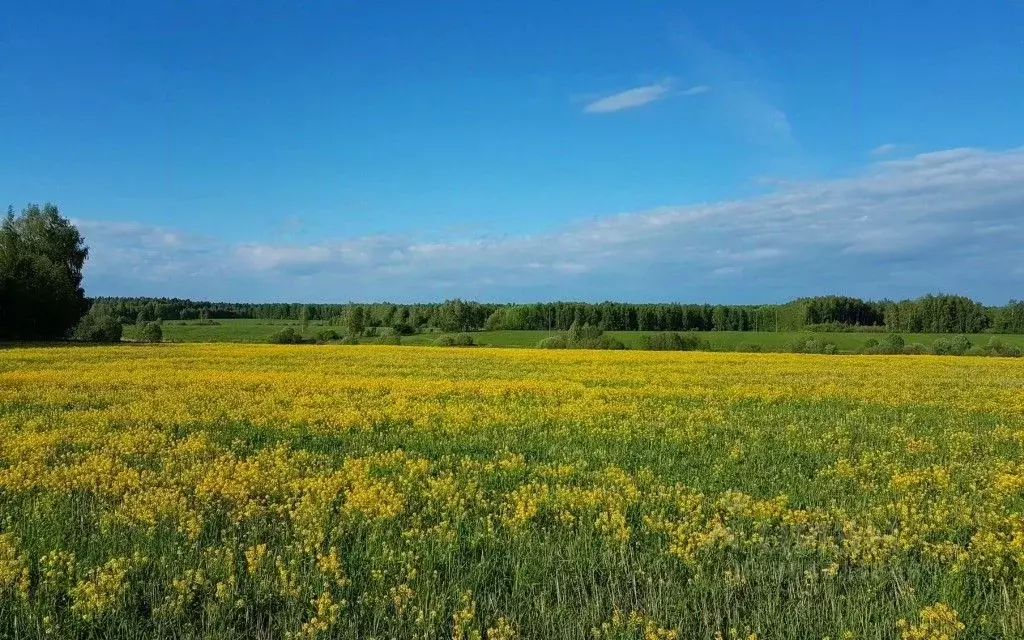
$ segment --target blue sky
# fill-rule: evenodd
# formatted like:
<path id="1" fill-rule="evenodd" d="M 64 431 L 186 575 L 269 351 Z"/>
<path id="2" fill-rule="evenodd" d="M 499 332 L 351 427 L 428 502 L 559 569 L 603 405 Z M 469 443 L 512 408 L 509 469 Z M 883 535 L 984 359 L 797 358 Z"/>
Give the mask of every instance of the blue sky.
<path id="1" fill-rule="evenodd" d="M 1018 2 L 761 3 L 515 2 L 59 2 L 7 0 L 0 25 L 0 189 L 5 204 L 53 201 L 81 227 L 93 252 L 85 273 L 90 295 L 166 295 L 235 300 L 431 300 L 457 296 L 490 300 L 600 299 L 759 302 L 832 292 L 874 297 L 905 297 L 932 291 L 962 292 L 995 304 L 1024 294 L 1024 5 Z"/>

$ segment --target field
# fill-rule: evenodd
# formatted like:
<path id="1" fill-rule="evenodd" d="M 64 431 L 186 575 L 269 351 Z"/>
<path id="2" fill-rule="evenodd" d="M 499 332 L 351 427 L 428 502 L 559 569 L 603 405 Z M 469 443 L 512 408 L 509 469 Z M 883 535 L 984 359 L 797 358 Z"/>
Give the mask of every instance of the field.
<path id="1" fill-rule="evenodd" d="M 241 319 L 237 320 L 218 320 L 216 324 L 185 323 L 168 321 L 163 324 L 164 340 L 172 342 L 235 342 L 258 343 L 267 342 L 270 335 L 288 325 L 300 331 L 301 325 L 298 321 Z M 841 333 L 723 331 L 692 333 L 716 350 L 733 351 L 739 343 L 759 344 L 767 351 L 786 351 L 798 337 L 817 336 L 833 342 L 843 351 L 855 352 L 861 348 L 867 339 L 882 337 L 877 333 L 855 332 Z M 479 331 L 472 333 L 476 344 L 505 347 L 534 347 L 541 339 L 558 333 L 546 331 Z M 616 337 L 628 346 L 635 346 L 646 332 L 634 331 L 608 331 L 609 335 Z M 939 337 L 951 337 L 947 334 L 909 334 L 902 334 L 908 344 L 916 342 L 929 345 Z M 404 343 L 424 345 L 446 333 L 427 333 L 404 338 Z M 1024 348 L 1024 335 L 1011 335 L 997 334 L 998 339 Z M 994 334 L 975 334 L 968 336 L 974 344 L 984 345 Z M 137 337 L 140 327 L 133 325 L 125 325 L 125 340 L 131 340 Z M 310 323 L 305 334 L 312 337 L 319 331 L 328 327 L 319 323 Z"/>
<path id="2" fill-rule="evenodd" d="M 209 324 L 196 321 L 166 321 L 162 323 L 164 340 L 175 342 L 230 342 L 265 343 L 270 335 L 286 326 L 292 326 L 298 330 L 302 327 L 298 321 L 272 320 L 232 319 L 228 320 L 217 320 Z M 136 339 L 142 330 L 141 325 L 124 325 L 124 338 L 128 340 Z M 311 335 L 323 327 L 311 324 L 308 328 Z"/>
<path id="3" fill-rule="evenodd" d="M 167 344 L 0 349 L 0 637 L 183 638 L 815 638 L 1024 638 L 1024 369 L 1018 360 L 998 358 L 558 351 L 400 347 Z"/>

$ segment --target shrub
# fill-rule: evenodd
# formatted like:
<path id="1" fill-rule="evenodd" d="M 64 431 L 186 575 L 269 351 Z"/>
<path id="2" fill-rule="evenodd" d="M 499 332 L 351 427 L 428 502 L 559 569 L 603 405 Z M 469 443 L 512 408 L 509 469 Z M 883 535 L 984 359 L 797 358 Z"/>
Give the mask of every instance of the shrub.
<path id="1" fill-rule="evenodd" d="M 579 349 L 605 349 L 618 350 L 626 348 L 625 344 L 615 338 L 605 335 L 601 328 L 587 324 L 580 325 L 574 321 L 567 332 L 565 337 L 568 348 Z"/>
<path id="2" fill-rule="evenodd" d="M 928 347 L 921 343 L 911 343 L 903 347 L 902 353 L 908 355 L 921 355 L 929 353 Z"/>
<path id="3" fill-rule="evenodd" d="M 587 323 L 585 323 L 580 331 L 581 340 L 586 341 L 599 340 L 604 334 L 604 330 L 597 326 L 592 326 Z"/>
<path id="4" fill-rule="evenodd" d="M 72 335 L 73 339 L 86 342 L 109 343 L 120 342 L 122 337 L 122 325 L 116 318 L 110 315 L 90 312 L 84 315 L 74 329 Z"/>
<path id="5" fill-rule="evenodd" d="M 883 352 L 893 354 L 902 353 L 905 343 L 905 342 L 902 336 L 898 334 L 888 334 L 880 341 L 880 347 L 885 351 Z"/>
<path id="6" fill-rule="evenodd" d="M 667 351 L 683 351 L 694 350 L 698 348 L 700 343 L 697 337 L 690 335 L 681 335 L 677 333 L 666 333 L 668 332 L 648 335 L 642 335 L 638 343 L 638 348 L 644 350 Z"/>
<path id="7" fill-rule="evenodd" d="M 592 346 L 588 346 L 587 348 L 610 350 L 623 350 L 627 347 L 623 342 L 613 337 L 605 335 L 602 335 L 592 342 Z"/>
<path id="8" fill-rule="evenodd" d="M 1010 357 L 1020 357 L 1021 351 L 1018 347 L 1006 343 L 1000 338 L 992 337 L 984 348 L 987 355 Z"/>
<path id="9" fill-rule="evenodd" d="M 566 334 L 566 339 L 569 346 L 574 347 L 583 340 L 582 332 L 582 328 L 577 321 L 574 320 L 571 324 Z"/>
<path id="10" fill-rule="evenodd" d="M 302 336 L 291 327 L 286 327 L 271 335 L 268 339 L 268 342 L 274 344 L 301 344 L 305 341 Z"/>
<path id="11" fill-rule="evenodd" d="M 335 330 L 331 329 L 324 329 L 317 334 L 316 339 L 319 342 L 325 342 L 337 340 L 341 337 Z"/>
<path id="12" fill-rule="evenodd" d="M 741 343 L 736 344 L 734 348 L 735 352 L 756 353 L 762 352 L 762 347 L 760 344 L 744 342 L 739 342 Z"/>
<path id="13" fill-rule="evenodd" d="M 899 334 L 888 334 L 879 341 L 874 341 L 870 340 L 866 341 L 863 349 L 863 353 L 868 354 L 903 354 L 905 345 L 904 340 Z"/>
<path id="14" fill-rule="evenodd" d="M 438 346 L 463 347 L 474 346 L 475 342 L 472 336 L 468 334 L 457 334 L 453 335 L 447 335 L 437 338 L 433 343 Z"/>
<path id="15" fill-rule="evenodd" d="M 696 335 L 682 335 L 681 337 L 686 350 L 697 350 L 707 348 L 707 344 L 703 343 Z M 751 344 L 751 346 L 759 347 L 755 350 L 760 352 L 760 345 L 755 345 Z"/>
<path id="16" fill-rule="evenodd" d="M 570 326 L 566 334 L 567 341 L 570 348 L 601 348 L 595 346 L 603 335 L 603 330 L 598 327 L 587 324 L 580 325 L 574 321 Z"/>
<path id="17" fill-rule="evenodd" d="M 807 352 L 808 345 L 818 339 L 814 338 L 810 338 L 800 337 L 793 341 L 790 345 L 788 350 L 793 353 L 803 353 Z"/>
<path id="18" fill-rule="evenodd" d="M 392 325 L 392 329 L 399 335 L 412 335 L 416 333 L 415 329 L 412 325 L 403 322 L 399 322 Z"/>
<path id="19" fill-rule="evenodd" d="M 363 334 L 366 337 L 371 337 L 371 338 L 379 336 L 379 329 L 375 326 L 371 326 L 366 329 Z"/>
<path id="20" fill-rule="evenodd" d="M 147 322 L 144 326 L 141 332 L 141 340 L 144 342 L 157 343 L 162 342 L 162 328 L 159 322 Z"/>
<path id="21" fill-rule="evenodd" d="M 865 341 L 861 349 L 862 353 L 875 353 L 879 345 L 879 341 L 875 338 L 870 338 Z"/>
<path id="22" fill-rule="evenodd" d="M 360 341 L 358 337 L 350 335 L 346 335 L 340 339 L 339 343 L 345 345 L 359 345 Z"/>
<path id="23" fill-rule="evenodd" d="M 536 346 L 542 349 L 566 349 L 568 346 L 568 342 L 565 336 L 550 336 L 539 341 Z"/>
<path id="24" fill-rule="evenodd" d="M 379 337 L 377 341 L 378 344 L 391 345 L 401 345 L 401 338 L 400 334 L 390 327 L 384 327 L 379 333 Z"/>
<path id="25" fill-rule="evenodd" d="M 963 355 L 969 352 L 972 346 L 970 340 L 965 336 L 962 335 L 951 338 L 942 337 L 935 340 L 932 344 L 932 351 L 937 355 Z"/>
<path id="26" fill-rule="evenodd" d="M 952 350 L 951 353 L 958 355 L 962 355 L 968 352 L 971 348 L 972 344 L 966 336 L 962 335 L 958 335 L 951 339 Z"/>
<path id="27" fill-rule="evenodd" d="M 825 354 L 834 354 L 838 352 L 837 345 L 831 342 L 815 336 L 815 337 L 800 338 L 791 345 L 790 351 L 794 353 Z"/>
<path id="28" fill-rule="evenodd" d="M 626 349 L 625 344 L 619 340 L 607 335 L 598 335 L 598 336 L 581 340 L 577 342 L 568 341 L 568 347 L 575 349 L 617 350 Z"/>

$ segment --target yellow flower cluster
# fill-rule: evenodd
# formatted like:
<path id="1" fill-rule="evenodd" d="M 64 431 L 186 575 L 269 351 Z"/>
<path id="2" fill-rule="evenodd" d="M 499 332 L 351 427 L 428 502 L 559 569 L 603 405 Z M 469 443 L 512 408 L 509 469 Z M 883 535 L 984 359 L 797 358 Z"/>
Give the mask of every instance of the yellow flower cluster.
<path id="1" fill-rule="evenodd" d="M 655 620 L 637 611 L 632 611 L 626 614 L 616 608 L 610 620 L 605 622 L 599 627 L 595 627 L 592 631 L 592 637 L 597 640 L 620 638 L 639 638 L 643 640 L 678 640 L 679 636 L 675 630 L 660 627 Z"/>
<path id="2" fill-rule="evenodd" d="M 108 611 L 115 609 L 125 589 L 125 578 L 127 574 L 127 561 L 123 558 L 115 557 L 100 567 L 93 571 L 91 576 L 79 582 L 70 591 L 73 603 L 70 608 L 72 612 L 80 615 L 85 621 L 90 621 Z"/>
<path id="3" fill-rule="evenodd" d="M 919 622 L 915 624 L 909 624 L 902 618 L 898 623 L 902 640 L 952 640 L 965 629 L 965 625 L 959 621 L 957 612 L 949 606 L 943 603 L 937 603 L 933 605 L 924 607 L 919 614 Z"/>
<path id="4" fill-rule="evenodd" d="M 22 596 L 27 595 L 28 581 L 28 568 L 24 557 L 20 555 L 17 543 L 10 534 L 0 533 L 0 593 L 9 596 L 16 589 Z"/>
<path id="5" fill-rule="evenodd" d="M 1024 637 L 1024 620 L 1011 612 L 1024 608 L 1024 367 L 1009 359 L 634 352 L 187 344 L 0 350 L 0 602 L 0 636 L 31 633 L 102 637 L 482 638 L 891 637 L 897 624 L 904 638 L 952 638 L 959 634 Z"/>

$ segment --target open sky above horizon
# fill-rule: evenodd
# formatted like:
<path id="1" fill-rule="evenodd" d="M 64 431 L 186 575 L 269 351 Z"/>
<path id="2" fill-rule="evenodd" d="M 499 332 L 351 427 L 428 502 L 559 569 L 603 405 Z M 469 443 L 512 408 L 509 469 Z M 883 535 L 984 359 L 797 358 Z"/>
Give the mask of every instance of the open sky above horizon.
<path id="1" fill-rule="evenodd" d="M 0 30 L 0 196 L 17 209 L 29 202 L 53 202 L 80 226 L 91 250 L 85 281 L 87 295 L 146 295 L 246 301 L 436 300 L 453 297 L 509 301 L 557 299 L 753 303 L 827 293 L 896 298 L 941 291 L 963 293 L 993 304 L 1024 296 L 1024 3 L 987 1 L 848 3 L 727 1 L 701 4 L 609 2 L 186 2 L 12 1 L 4 4 Z"/>

